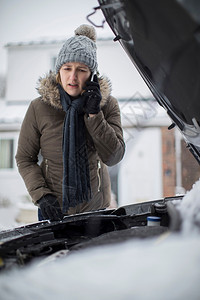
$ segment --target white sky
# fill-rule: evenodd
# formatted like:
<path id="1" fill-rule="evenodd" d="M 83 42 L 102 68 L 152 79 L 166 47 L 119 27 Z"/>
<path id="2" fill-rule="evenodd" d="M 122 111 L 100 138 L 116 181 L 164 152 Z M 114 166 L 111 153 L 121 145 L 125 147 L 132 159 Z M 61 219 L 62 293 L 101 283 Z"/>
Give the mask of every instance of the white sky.
<path id="1" fill-rule="evenodd" d="M 15 42 L 24 41 L 32 39 L 36 39 L 42 37 L 60 37 L 72 35 L 75 28 L 84 23 L 89 24 L 86 18 L 87 15 L 93 11 L 93 7 L 99 6 L 98 0 L 29 0 L 0 0 L 0 74 L 6 72 L 6 50 L 4 49 L 4 45 L 10 42 Z M 103 35 L 107 32 L 112 36 L 110 28 L 106 24 L 105 29 L 97 29 L 97 35 Z M 104 19 L 102 13 L 99 11 L 92 19 L 98 23 L 100 19 Z"/>

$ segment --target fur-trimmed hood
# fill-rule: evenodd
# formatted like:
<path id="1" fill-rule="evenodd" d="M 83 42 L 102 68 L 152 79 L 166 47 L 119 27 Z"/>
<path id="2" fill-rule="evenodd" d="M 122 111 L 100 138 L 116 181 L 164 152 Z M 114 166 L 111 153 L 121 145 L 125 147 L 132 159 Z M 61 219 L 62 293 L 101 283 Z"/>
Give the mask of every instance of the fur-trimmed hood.
<path id="1" fill-rule="evenodd" d="M 39 78 L 37 90 L 38 92 L 41 96 L 43 101 L 49 105 L 57 109 L 62 109 L 62 106 L 60 100 L 60 96 L 56 80 L 56 75 L 54 72 L 50 71 L 46 76 Z M 101 103 L 100 104 L 102 108 L 106 103 L 107 102 L 112 90 L 110 80 L 106 77 L 102 76 L 98 78 L 102 97 Z"/>

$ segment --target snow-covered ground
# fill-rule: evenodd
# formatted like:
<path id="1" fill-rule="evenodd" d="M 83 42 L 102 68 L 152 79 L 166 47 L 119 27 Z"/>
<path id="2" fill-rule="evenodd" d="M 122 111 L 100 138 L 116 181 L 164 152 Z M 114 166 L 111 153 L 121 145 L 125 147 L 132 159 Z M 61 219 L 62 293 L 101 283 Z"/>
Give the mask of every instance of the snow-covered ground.
<path id="1" fill-rule="evenodd" d="M 161 300 L 184 299 L 199 299 L 200 293 L 200 287 L 199 283 L 200 273 L 200 239 L 195 237 L 189 237 L 183 238 L 177 235 L 171 235 L 160 241 L 155 239 L 139 241 L 141 240 L 127 242 L 113 246 L 107 246 L 81 251 L 48 264 L 40 266 L 36 263 L 29 267 L 19 270 L 12 271 L 1 275 L 0 282 L 0 300 L 15 300 L 19 299 L 29 300 L 82 299 L 92 300 L 105 299 L 121 299 L 125 300 L 134 299 L 157 299 Z"/>
<path id="2" fill-rule="evenodd" d="M 124 300 L 135 299 L 159 299 L 166 300 L 181 299 L 200 300 L 200 286 L 199 282 L 200 274 L 200 203 L 199 199 L 200 189 L 200 181 L 198 181 L 177 206 L 183 219 L 183 224 L 181 232 L 177 233 L 164 234 L 157 238 L 149 238 L 144 240 L 136 239 L 113 245 L 97 247 L 78 251 L 56 260 L 36 261 L 31 265 L 24 268 L 8 271 L 1 274 L 0 279 L 0 300 L 6 300 L 17 299 L 24 300 L 83 299 L 91 300 L 106 299 Z"/>
<path id="3" fill-rule="evenodd" d="M 37 214 L 37 209 L 32 203 L 28 203 L 22 202 L 16 204 L 11 202 L 9 205 L 4 207 L 0 206 L 0 231 L 4 230 L 13 229 L 13 228 L 28 224 L 29 223 L 37 222 L 38 221 Z"/>

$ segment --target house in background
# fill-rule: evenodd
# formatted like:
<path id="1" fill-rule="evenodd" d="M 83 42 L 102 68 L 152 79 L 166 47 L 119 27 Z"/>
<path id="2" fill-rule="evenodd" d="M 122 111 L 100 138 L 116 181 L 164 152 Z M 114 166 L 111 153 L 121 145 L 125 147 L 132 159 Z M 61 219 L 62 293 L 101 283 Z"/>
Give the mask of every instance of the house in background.
<path id="1" fill-rule="evenodd" d="M 119 101 L 126 145 L 126 153 L 124 159 L 116 166 L 109 168 L 112 182 L 112 189 L 120 205 L 146 200 L 157 199 L 190 189 L 192 184 L 199 175 L 198 166 L 194 166 L 193 158 L 185 159 L 185 144 L 176 129 L 169 131 L 170 121 L 165 111 L 156 102 L 138 73 L 120 45 L 109 38 L 97 40 L 99 72 L 111 79 L 113 89 L 112 93 Z M 23 181 L 18 172 L 15 161 L 15 156 L 20 128 L 25 113 L 31 100 L 38 97 L 36 88 L 39 77 L 54 69 L 56 57 L 64 41 L 63 39 L 57 40 L 50 39 L 6 44 L 8 62 L 6 94 L 5 99 L 0 101 L 0 201 L 7 199 L 13 203 L 21 203 L 28 195 Z M 186 183 L 186 175 L 193 176 Z M 191 163 L 196 170 L 191 172 Z"/>

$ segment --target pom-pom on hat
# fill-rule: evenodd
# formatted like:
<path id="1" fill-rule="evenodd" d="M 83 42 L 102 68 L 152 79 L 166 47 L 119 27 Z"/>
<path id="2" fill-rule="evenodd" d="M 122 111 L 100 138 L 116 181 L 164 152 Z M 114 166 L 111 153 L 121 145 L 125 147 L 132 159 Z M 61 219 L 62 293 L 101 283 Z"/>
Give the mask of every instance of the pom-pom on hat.
<path id="1" fill-rule="evenodd" d="M 88 66 L 92 73 L 93 72 L 98 69 L 97 68 L 96 44 L 96 32 L 93 26 L 87 25 L 80 25 L 75 31 L 75 36 L 68 39 L 67 40 L 62 47 L 58 55 L 56 62 L 55 69 L 56 73 L 58 73 L 62 65 L 68 62 L 79 62 L 84 64 Z"/>

